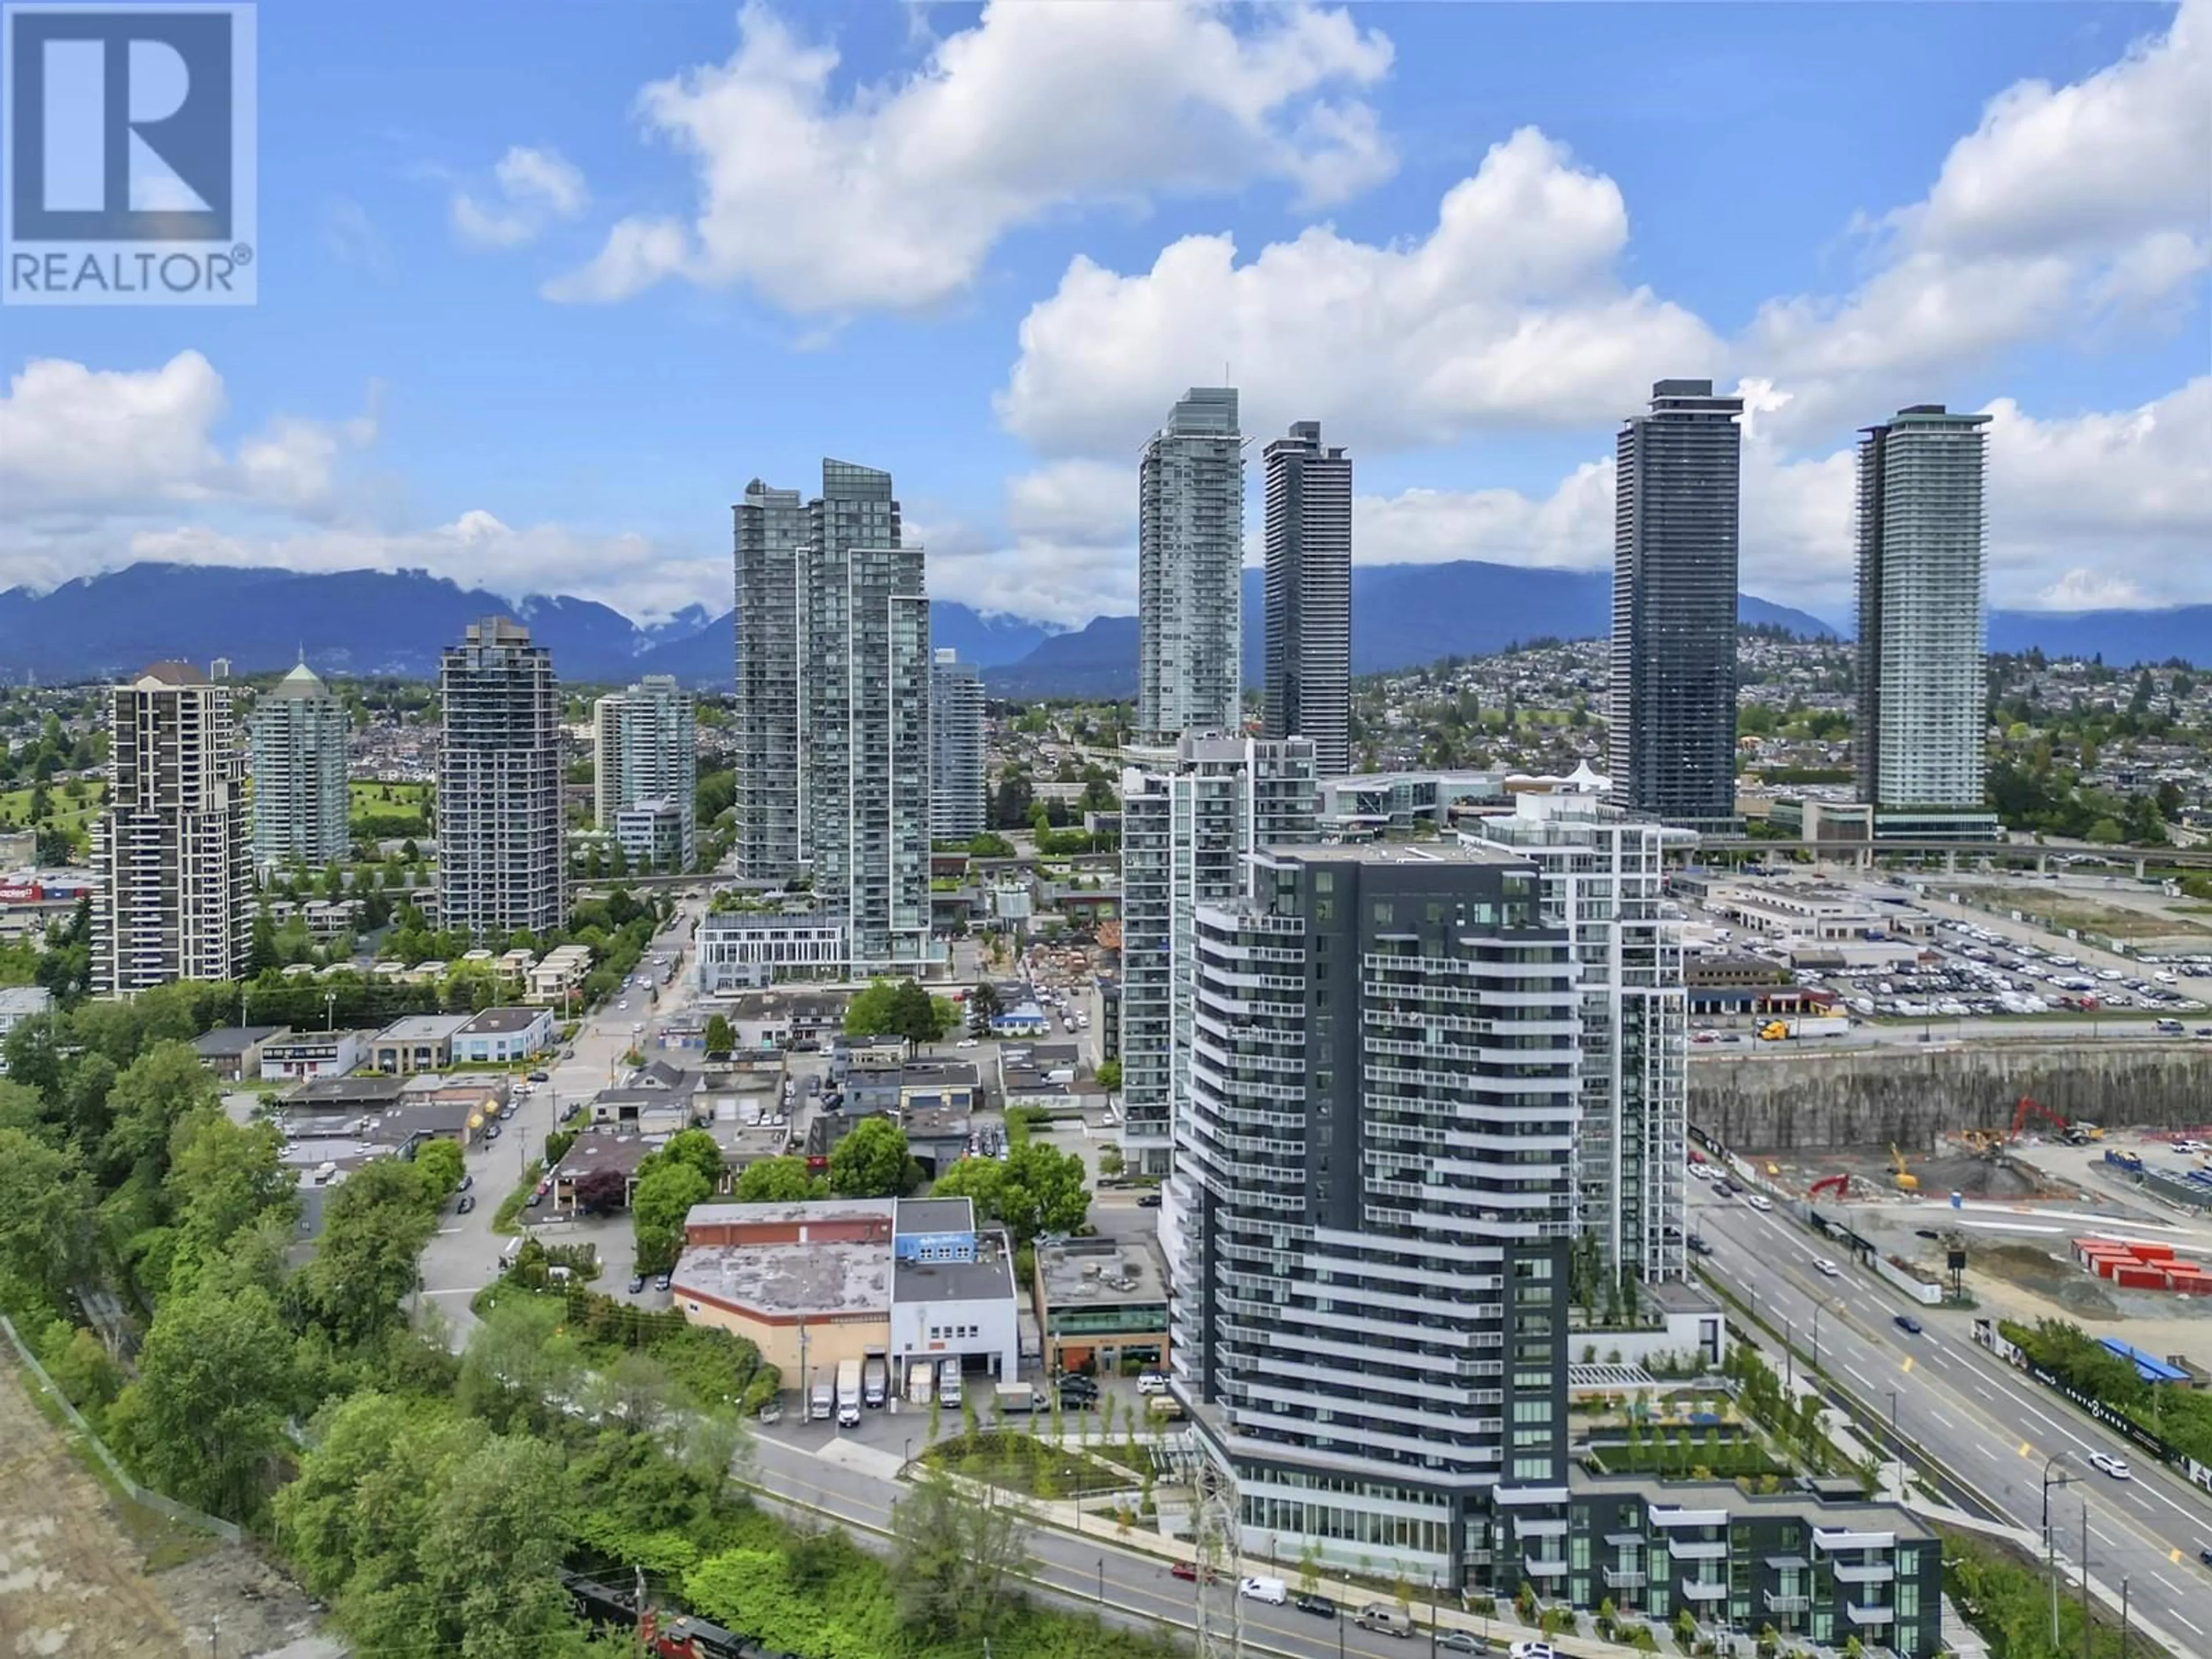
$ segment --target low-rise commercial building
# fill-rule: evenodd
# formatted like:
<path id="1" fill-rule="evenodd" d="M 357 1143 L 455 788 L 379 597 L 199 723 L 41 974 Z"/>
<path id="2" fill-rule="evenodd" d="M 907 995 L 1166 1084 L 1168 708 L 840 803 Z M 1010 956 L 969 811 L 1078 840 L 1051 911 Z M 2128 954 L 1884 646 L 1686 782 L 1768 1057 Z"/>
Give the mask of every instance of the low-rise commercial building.
<path id="1" fill-rule="evenodd" d="M 692 1126 L 706 1114 L 702 1103 L 705 1080 L 702 1073 L 656 1060 L 639 1068 L 624 1084 L 600 1091 L 594 1097 L 590 1109 L 592 1121 L 652 1138 L 665 1138 Z"/>
<path id="2" fill-rule="evenodd" d="M 336 1030 L 295 1032 L 264 1042 L 261 1046 L 259 1074 L 263 1079 L 288 1081 L 342 1076 L 366 1065 L 374 1033 L 369 1030 Z"/>
<path id="3" fill-rule="evenodd" d="M 1011 1249 L 1003 1233 L 977 1231 L 969 1200 L 886 1200 L 695 1206 L 686 1221 L 686 1245 L 672 1277 L 676 1304 L 688 1319 L 743 1335 L 802 1390 L 846 1358 L 885 1358 L 902 1392 L 911 1364 L 955 1359 L 986 1376 L 1012 1377 L 1018 1366 L 1018 1330 Z"/>
<path id="4" fill-rule="evenodd" d="M 590 948 L 579 945 L 567 945 L 556 947 L 524 974 L 525 1000 L 536 1005 L 556 1006 L 580 991 L 592 966 Z"/>
<path id="5" fill-rule="evenodd" d="M 580 1207 L 580 1199 L 593 1195 L 586 1183 L 594 1175 L 617 1174 L 624 1182 L 620 1203 L 626 1209 L 635 1188 L 639 1169 L 646 1158 L 659 1150 L 660 1142 L 630 1132 L 592 1127 L 576 1134 L 550 1179 L 550 1200 L 555 1214 L 574 1216 Z"/>
<path id="6" fill-rule="evenodd" d="M 399 1075 L 441 1071 L 453 1065 L 454 1040 L 471 1024 L 473 1015 L 408 1015 L 377 1034 L 371 1045 L 371 1066 L 378 1072 Z"/>
<path id="7" fill-rule="evenodd" d="M 505 1065 L 529 1060 L 551 1048 L 555 1026 L 551 1009 L 542 1007 L 494 1007 L 477 1014 L 451 1040 L 454 1063 Z"/>
<path id="8" fill-rule="evenodd" d="M 818 1049 L 841 1030 L 847 999 L 839 994 L 793 992 L 763 994 L 737 997 L 721 1010 L 732 1024 L 737 1053 L 807 1052 Z"/>
<path id="9" fill-rule="evenodd" d="M 289 1027 L 277 1025 L 221 1027 L 198 1036 L 192 1044 L 203 1066 L 222 1080 L 234 1081 L 260 1077 L 264 1045 L 289 1035 Z"/>
<path id="10" fill-rule="evenodd" d="M 1040 1243 L 1034 1248 L 1035 1275 L 1031 1290 L 1048 1371 L 1087 1371 L 1109 1375 L 1166 1368 L 1170 1356 L 1165 1263 L 1151 1240 L 1121 1240 L 1099 1237 Z"/>

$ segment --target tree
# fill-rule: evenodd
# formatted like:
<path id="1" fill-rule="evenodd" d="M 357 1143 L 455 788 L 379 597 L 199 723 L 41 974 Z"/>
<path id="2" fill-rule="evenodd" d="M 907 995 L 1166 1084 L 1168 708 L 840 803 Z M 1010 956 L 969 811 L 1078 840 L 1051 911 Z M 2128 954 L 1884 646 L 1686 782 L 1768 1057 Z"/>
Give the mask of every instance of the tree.
<path id="1" fill-rule="evenodd" d="M 1109 1059 L 1101 1062 L 1097 1068 L 1095 1077 L 1100 1086 L 1110 1093 L 1120 1091 L 1122 1079 L 1122 1067 L 1121 1060 Z"/>
<path id="2" fill-rule="evenodd" d="M 785 1203 L 799 1201 L 820 1195 L 820 1186 L 803 1158 L 789 1156 L 764 1158 L 748 1166 L 738 1177 L 732 1193 L 733 1200 L 741 1203 Z"/>
<path id="3" fill-rule="evenodd" d="M 1005 1167 L 996 1158 L 969 1157 L 960 1158 L 937 1177 L 931 1189 L 931 1196 L 970 1198 L 980 1218 L 996 1219 Z"/>
<path id="4" fill-rule="evenodd" d="M 939 1011 L 927 991 L 917 981 L 908 979 L 901 981 L 878 980 L 854 997 L 848 1007 L 842 1024 L 848 1036 L 895 1036 L 919 1043 L 933 1042 L 943 1033 Z"/>
<path id="5" fill-rule="evenodd" d="M 568 1309 L 558 1300 L 532 1296 L 503 1299 L 489 1309 L 472 1332 L 462 1361 L 456 1396 L 465 1409 L 506 1431 L 521 1424 L 544 1424 L 559 1412 L 575 1388 L 584 1363 L 574 1337 L 568 1331 Z"/>
<path id="6" fill-rule="evenodd" d="M 710 1194 L 720 1188 L 725 1170 L 721 1150 L 711 1133 L 701 1129 L 688 1129 L 673 1135 L 659 1153 L 658 1159 L 687 1164 L 697 1171 L 707 1182 Z"/>
<path id="7" fill-rule="evenodd" d="M 440 1138 L 418 1147 L 414 1163 L 432 1194 L 441 1199 L 456 1190 L 465 1171 L 464 1155 L 459 1143 Z"/>
<path id="8" fill-rule="evenodd" d="M 124 1067 L 107 1095 L 106 1106 L 112 1123 L 100 1150 L 101 1163 L 114 1185 L 134 1172 L 157 1183 L 165 1170 L 167 1155 L 176 1125 L 198 1113 L 221 1111 L 219 1088 L 187 1042 L 162 1041 L 138 1054 L 136 1031 L 102 1018 L 106 1040 L 127 1052 L 108 1056 Z M 71 1015 L 82 1035 L 87 1015 L 100 1005 L 89 1005 Z"/>
<path id="9" fill-rule="evenodd" d="M 636 1266 L 639 1272 L 663 1272 L 672 1267 L 681 1247 L 684 1218 L 691 1208 L 710 1198 L 714 1188 L 693 1164 L 680 1161 L 660 1161 L 641 1174 L 630 1201 L 636 1245 Z"/>
<path id="10" fill-rule="evenodd" d="M 709 1054 L 726 1054 L 733 1052 L 737 1044 L 733 1029 L 726 1018 L 720 1013 L 709 1016 L 704 1032 L 705 1052 Z"/>
<path id="11" fill-rule="evenodd" d="M 485 1442 L 453 1467 L 422 1534 L 416 1558 L 423 1583 L 440 1613 L 433 1637 L 441 1648 L 477 1659 L 538 1659 L 548 1652 L 547 1641 L 571 1628 L 567 1595 L 560 1579 L 570 1500 L 559 1453 L 551 1446 L 533 1439 L 507 1436 Z"/>
<path id="12" fill-rule="evenodd" d="M 899 1196 L 911 1188 L 914 1161 L 909 1156 L 904 1131 L 888 1118 L 872 1117 L 861 1121 L 837 1142 L 830 1157 L 829 1182 L 832 1194 L 845 1198 L 877 1198 Z"/>
<path id="13" fill-rule="evenodd" d="M 1070 1234 L 1080 1230 L 1087 1218 L 1089 1199 L 1082 1160 L 1033 1139 L 1014 1148 L 1001 1166 L 1003 1173 L 996 1200 L 997 1218 L 1007 1228 L 1018 1248 L 1048 1232 Z"/>
<path id="14" fill-rule="evenodd" d="M 902 1628 L 926 1633 L 937 1643 L 968 1645 L 997 1633 L 1017 1607 L 1008 1583 L 1027 1571 L 1028 1560 L 1018 1510 L 998 1486 L 985 1485 L 975 1497 L 959 1492 L 940 1476 L 931 1474 L 894 1505 L 890 1577 Z"/>
<path id="15" fill-rule="evenodd" d="M 622 1209 L 629 1199 L 629 1178 L 618 1170 L 601 1169 L 584 1173 L 574 1181 L 573 1190 L 574 1206 L 581 1214 L 607 1215 Z"/>
<path id="16" fill-rule="evenodd" d="M 439 1200 L 416 1166 L 397 1159 L 381 1159 L 365 1164 L 334 1189 L 325 1203 L 322 1231 L 314 1258 L 299 1278 L 301 1301 L 320 1322 L 341 1340 L 359 1345 L 396 1322 L 402 1301 L 416 1285 L 418 1256 L 435 1231 Z"/>
<path id="17" fill-rule="evenodd" d="M 238 1520 L 249 1520 L 261 1510 L 284 1444 L 283 1422 L 292 1403 L 292 1340 L 270 1296 L 258 1286 L 196 1291 L 165 1300 L 141 1348 L 138 1379 L 125 1389 L 110 1413 L 110 1431 L 149 1485 L 181 1501 Z"/>
<path id="18" fill-rule="evenodd" d="M 980 984 L 970 993 L 967 1006 L 970 1029 L 977 1036 L 988 1034 L 994 1021 L 1005 1012 L 1003 1000 L 995 987 L 988 981 Z"/>
<path id="19" fill-rule="evenodd" d="M 295 1175 L 282 1164 L 282 1139 L 272 1125 L 263 1122 L 238 1126 L 219 1110 L 198 1112 L 179 1125 L 173 1133 L 165 1194 L 178 1230 L 179 1255 L 198 1264 L 216 1257 L 237 1234 L 274 1217 L 289 1222 L 296 1212 Z"/>
<path id="20" fill-rule="evenodd" d="M 0 1128 L 0 1310 L 25 1313 L 40 1296 L 58 1307 L 80 1270 L 91 1260 L 94 1191 L 74 1152 L 54 1148 L 21 1127 Z"/>
<path id="21" fill-rule="evenodd" d="M 387 1603 L 386 1618 L 404 1609 L 389 1604 L 408 1599 L 399 1587 L 416 1577 L 415 1554 L 441 1492 L 446 1471 L 487 1438 L 483 1424 L 456 1415 L 447 1404 L 368 1392 L 343 1400 L 319 1419 L 312 1449 L 302 1458 L 297 1478 L 276 1495 L 274 1508 L 287 1559 L 310 1593 L 337 1604 L 343 1621 L 357 1641 L 366 1634 L 356 1621 L 368 1609 L 349 1604 L 348 1588 L 359 1582 L 363 1601 L 373 1595 Z"/>

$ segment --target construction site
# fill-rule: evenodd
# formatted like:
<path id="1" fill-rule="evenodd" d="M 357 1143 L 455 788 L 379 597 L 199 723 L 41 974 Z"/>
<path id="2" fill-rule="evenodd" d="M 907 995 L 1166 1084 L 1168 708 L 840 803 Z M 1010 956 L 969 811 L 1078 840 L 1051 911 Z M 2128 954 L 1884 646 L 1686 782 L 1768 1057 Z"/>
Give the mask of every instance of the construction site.
<path id="1" fill-rule="evenodd" d="M 2170 1203 L 2147 1191 L 2140 1176 L 2147 1164 L 2186 1169 L 2197 1142 L 2184 1131 L 2112 1127 L 2089 1119 L 2070 1118 L 2031 1097 L 2020 1097 L 1989 1122 L 1942 1133 L 1932 1144 L 1759 1152 L 1735 1147 L 1771 1182 L 1870 1242 L 1886 1258 L 1934 1285 L 1952 1285 L 1954 1265 L 1964 1259 L 1956 1286 L 1987 1312 L 2011 1320 L 2068 1319 L 2098 1334 L 2126 1329 L 2156 1352 L 2204 1352 L 2212 1340 L 2212 1210 Z"/>

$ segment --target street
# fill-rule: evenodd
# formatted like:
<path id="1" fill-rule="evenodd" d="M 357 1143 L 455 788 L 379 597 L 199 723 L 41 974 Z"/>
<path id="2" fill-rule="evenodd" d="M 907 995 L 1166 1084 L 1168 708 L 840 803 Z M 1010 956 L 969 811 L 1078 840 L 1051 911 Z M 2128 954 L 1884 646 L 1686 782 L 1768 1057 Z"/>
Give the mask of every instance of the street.
<path id="1" fill-rule="evenodd" d="M 1913 1306 L 1865 1272 L 1846 1263 L 1838 1278 L 1826 1278 L 1812 1264 L 1824 1255 L 1841 1261 L 1843 1252 L 1802 1231 L 1781 1212 L 1761 1213 L 1697 1183 L 1693 1225 L 1715 1249 L 1707 1264 L 1772 1325 L 1788 1324 L 1802 1361 L 1812 1355 L 1816 1306 L 1820 1363 L 1877 1414 L 1893 1408 L 1897 1429 L 1907 1441 L 1926 1448 L 2015 1524 L 2040 1532 L 2046 1461 L 2057 1456 L 2049 1505 L 2060 1555 L 2070 1563 L 2080 1557 L 2083 1508 L 2088 1512 L 2091 1573 L 2107 1585 L 2128 1579 L 2138 1614 L 2212 1653 L 2212 1573 L 2198 1562 L 2198 1550 L 2212 1546 L 2212 1501 L 1971 1340 L 1972 1314 Z M 2134 1479 L 2113 1480 L 2088 1465 L 2093 1449 L 2128 1460 Z M 1925 1328 L 1916 1337 L 1896 1328 L 1893 1319 L 1909 1310 Z"/>
<path id="2" fill-rule="evenodd" d="M 649 975 L 652 954 L 665 950 L 679 963 L 679 972 L 659 989 L 649 1008 L 645 990 L 625 988 L 599 1012 L 586 1015 L 571 1045 L 572 1056 L 550 1068 L 550 1081 L 520 1099 L 514 1116 L 502 1122 L 501 1137 L 466 1150 L 465 1168 L 475 1179 L 476 1209 L 464 1217 L 447 1212 L 422 1258 L 422 1297 L 450 1322 L 453 1344 L 459 1346 L 474 1322 L 468 1305 L 477 1292 L 497 1279 L 506 1238 L 491 1231 L 500 1201 L 517 1186 L 568 1104 L 587 1100 L 619 1076 L 622 1057 L 635 1040 L 629 1029 L 635 1022 L 653 1025 L 690 1004 L 694 994 L 685 963 L 689 924 L 705 909 L 703 901 L 682 901 L 675 917 L 647 949 L 640 969 Z M 619 1296 L 627 1284 L 628 1257 L 607 1252 L 608 1268 L 597 1288 Z M 630 1236 L 626 1218 L 601 1231 L 626 1244 Z M 526 1222 L 542 1212 L 524 1211 Z"/>

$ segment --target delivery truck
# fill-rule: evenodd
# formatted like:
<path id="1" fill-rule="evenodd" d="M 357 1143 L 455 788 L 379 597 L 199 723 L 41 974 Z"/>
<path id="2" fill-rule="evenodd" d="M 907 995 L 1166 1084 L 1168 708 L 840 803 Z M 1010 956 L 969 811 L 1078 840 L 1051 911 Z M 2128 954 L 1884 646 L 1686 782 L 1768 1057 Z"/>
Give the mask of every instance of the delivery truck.
<path id="1" fill-rule="evenodd" d="M 886 1359 L 881 1355 L 871 1355 L 865 1359 L 862 1370 L 862 1393 L 864 1404 L 871 1409 L 882 1408 L 886 1400 L 888 1371 Z"/>
<path id="2" fill-rule="evenodd" d="M 852 1358 L 839 1361 L 836 1376 L 836 1420 L 842 1427 L 857 1426 L 860 1419 L 862 1393 L 862 1363 L 859 1358 Z"/>
<path id="3" fill-rule="evenodd" d="M 830 1419 L 834 1413 L 835 1394 L 833 1381 L 825 1377 L 813 1382 L 810 1390 L 808 1416 L 811 1421 L 825 1421 Z"/>

